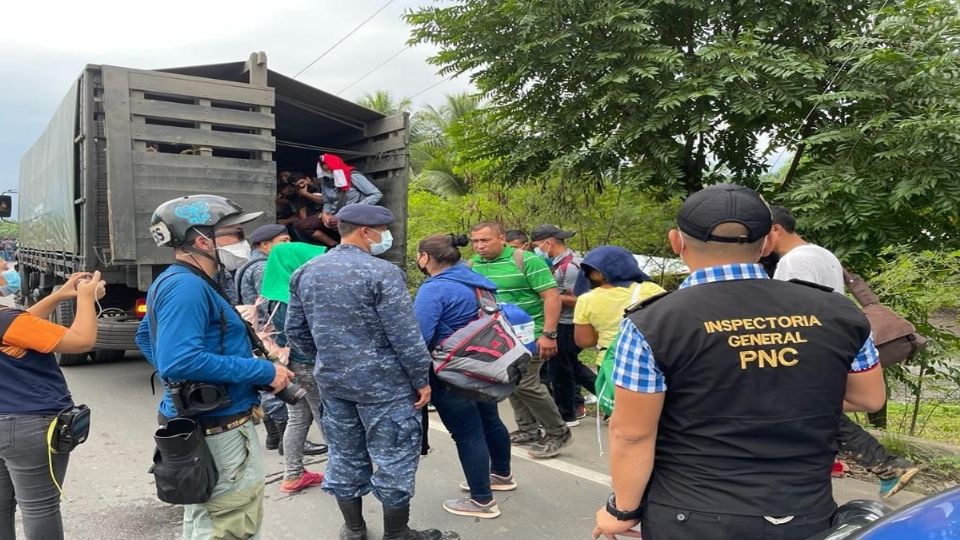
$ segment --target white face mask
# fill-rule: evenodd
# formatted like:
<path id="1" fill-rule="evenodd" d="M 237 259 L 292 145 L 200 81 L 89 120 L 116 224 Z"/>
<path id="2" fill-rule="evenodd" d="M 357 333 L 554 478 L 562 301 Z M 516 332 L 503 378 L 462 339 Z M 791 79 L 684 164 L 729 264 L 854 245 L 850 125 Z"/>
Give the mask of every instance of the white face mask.
<path id="1" fill-rule="evenodd" d="M 381 231 L 381 238 L 379 242 L 375 243 L 371 242 L 370 247 L 370 253 L 375 256 L 382 254 L 392 247 L 393 239 L 390 230 Z"/>
<path id="2" fill-rule="evenodd" d="M 231 271 L 235 270 L 244 264 L 251 257 L 251 245 L 246 241 L 242 241 L 228 246 L 217 247 L 219 258 L 224 267 L 227 271 Z"/>

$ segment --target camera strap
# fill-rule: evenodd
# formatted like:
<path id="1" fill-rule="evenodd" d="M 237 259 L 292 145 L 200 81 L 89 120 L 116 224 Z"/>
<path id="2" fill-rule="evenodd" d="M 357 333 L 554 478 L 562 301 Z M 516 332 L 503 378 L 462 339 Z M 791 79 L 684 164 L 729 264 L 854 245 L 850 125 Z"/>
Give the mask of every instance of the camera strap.
<path id="1" fill-rule="evenodd" d="M 157 292 L 161 283 L 173 275 L 169 273 L 162 276 L 153 284 L 147 298 L 148 314 L 148 322 L 150 330 L 149 335 L 151 346 L 156 355 L 157 318 L 155 309 Z M 225 299 L 222 289 L 212 280 L 193 266 L 178 262 L 172 266 L 180 266 L 185 268 L 202 278 L 206 277 L 205 282 L 210 285 Z M 227 324 L 225 314 L 221 307 L 219 320 L 220 338 L 220 353 L 222 356 L 225 352 L 225 340 Z M 151 375 L 150 381 L 151 387 L 151 391 L 155 396 L 154 377 L 159 375 L 159 371 L 154 371 Z M 168 378 L 158 377 L 166 388 L 169 388 L 171 384 Z"/>
<path id="2" fill-rule="evenodd" d="M 227 296 L 220 285 L 204 272 L 195 266 L 183 263 L 178 261 L 173 265 L 184 267 L 202 279 L 216 291 L 230 307 L 244 325 L 254 355 L 263 358 L 268 358 L 269 355 L 261 340 L 254 330 L 252 326 L 239 312 Z M 220 320 L 221 330 L 221 345 L 226 332 L 226 320 L 224 312 L 221 307 L 221 316 Z"/>

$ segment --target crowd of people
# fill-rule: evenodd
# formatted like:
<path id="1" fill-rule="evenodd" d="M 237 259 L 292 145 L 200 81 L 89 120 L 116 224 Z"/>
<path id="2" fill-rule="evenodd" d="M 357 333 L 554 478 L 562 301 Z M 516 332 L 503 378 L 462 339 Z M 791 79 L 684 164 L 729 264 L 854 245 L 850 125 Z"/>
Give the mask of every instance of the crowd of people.
<path id="1" fill-rule="evenodd" d="M 886 451 L 842 412 L 876 410 L 886 401 L 882 375 L 868 322 L 843 293 L 842 270 L 832 253 L 802 241 L 789 210 L 768 206 L 753 190 L 728 184 L 709 187 L 688 197 L 669 236 L 672 247 L 691 272 L 676 291 L 666 292 L 641 270 L 634 255 L 619 246 L 600 246 L 582 256 L 567 244 L 575 233 L 545 223 L 526 234 L 487 220 L 472 227 L 468 236 L 438 234 L 419 240 L 414 262 L 427 278 L 412 299 L 403 270 L 379 257 L 392 247 L 393 213 L 377 204 L 381 192 L 334 155 L 321 155 L 317 178 L 283 172 L 277 198 L 278 221 L 246 234 L 243 227 L 261 217 L 220 196 L 194 195 L 168 201 L 155 210 L 150 228 L 157 245 L 172 248 L 175 262 L 153 283 L 136 341 L 165 384 L 158 419 L 162 431 L 175 420 L 192 419 L 214 475 L 204 500 L 184 504 L 183 538 L 260 538 L 265 484 L 260 442 L 254 424 L 262 420 L 267 430 L 266 449 L 280 449 L 286 462 L 280 491 L 291 493 L 317 486 L 335 498 L 342 515 L 341 540 L 366 539 L 363 497 L 372 492 L 382 506 L 384 540 L 440 539 L 440 530 L 409 527 L 418 461 L 424 450 L 425 407 L 431 403 L 456 444 L 467 494 L 443 501 L 444 511 L 485 520 L 501 515 L 495 494 L 519 488 L 511 463 L 511 446 L 525 446 L 531 459 L 550 459 L 562 454 L 597 390 L 596 368 L 580 362 L 583 349 L 614 358 L 615 408 L 609 420 L 610 467 L 614 491 L 598 513 L 593 537 L 635 536 L 641 522 L 645 539 L 714 538 L 804 538 L 827 528 L 834 509 L 829 476 L 838 446 L 851 451 L 881 478 L 881 495 L 890 496 L 910 480 L 917 468 Z M 12 395 L 24 368 L 11 356 L 14 348 L 38 355 L 38 376 L 60 381 L 42 400 L 0 400 L 0 422 L 13 417 L 17 429 L 42 432 L 50 422 L 33 425 L 22 418 L 63 410 L 70 398 L 51 353 L 89 346 L 96 331 L 93 297 L 103 292 L 98 275 L 78 275 L 60 292 L 25 312 L 4 311 L 0 371 L 0 396 Z M 532 354 L 509 397 L 517 429 L 509 433 L 495 403 L 476 399 L 438 377 L 431 358 L 438 345 L 478 317 L 478 297 L 493 294 L 505 318 Z M 25 527 L 44 538 L 63 537 L 59 517 L 22 503 Z M 1 536 L 13 527 L 13 466 L 0 469 Z M 69 331 L 39 320 L 61 300 L 77 298 L 77 318 Z M 306 470 L 304 454 L 328 453 L 325 471 Z M 772 280 L 758 261 L 773 251 L 781 258 Z M 188 389 L 197 383 L 212 388 L 198 404 Z M 321 429 L 323 443 L 306 440 L 313 422 Z M 62 481 L 67 456 L 58 456 L 54 476 Z M 36 459 L 0 451 L 0 460 Z M 460 249 L 469 245 L 474 255 L 465 261 Z M 56 505 L 48 489 L 46 509 Z"/>

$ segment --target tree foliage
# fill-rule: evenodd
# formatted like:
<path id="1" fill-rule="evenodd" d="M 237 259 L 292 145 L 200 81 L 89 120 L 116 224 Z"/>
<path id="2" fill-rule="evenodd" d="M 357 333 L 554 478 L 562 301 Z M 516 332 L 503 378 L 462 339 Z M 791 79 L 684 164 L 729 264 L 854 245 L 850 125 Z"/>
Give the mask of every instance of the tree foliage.
<path id="1" fill-rule="evenodd" d="M 804 139 L 794 176 L 788 173 L 779 189 L 787 188 L 783 200 L 803 217 L 808 235 L 831 243 L 849 259 L 867 263 L 888 246 L 903 245 L 915 250 L 960 246 L 960 52 L 960 11 L 956 3 L 945 0 L 912 0 L 885 9 L 877 18 L 876 25 L 865 38 L 851 32 L 835 40 L 832 46 L 846 50 L 843 57 L 850 67 L 834 90 L 820 97 L 811 135 Z"/>
<path id="2" fill-rule="evenodd" d="M 425 7 L 405 15 L 413 27 L 413 42 L 437 44 L 439 52 L 433 59 L 445 74 L 468 73 L 491 105 L 464 136 L 477 158 L 499 161 L 498 171 L 506 179 L 532 178 L 550 171 L 602 185 L 614 177 L 654 189 L 661 195 L 690 192 L 721 179 L 752 183 L 766 167 L 759 140 L 767 134 L 790 131 L 800 126 L 810 104 L 808 98 L 821 93 L 836 56 L 831 44 L 841 31 L 866 25 L 871 1 L 811 0 L 796 2 L 681 0 L 555 0 L 546 2 L 485 0 L 459 0 L 443 7 Z"/>
<path id="3" fill-rule="evenodd" d="M 390 115 L 405 112 L 409 112 L 412 106 L 412 102 L 410 98 L 405 97 L 397 99 L 387 90 L 378 90 L 366 94 L 357 100 L 357 104 L 385 115 Z"/>
<path id="4" fill-rule="evenodd" d="M 461 160 L 457 155 L 453 139 L 457 130 L 461 129 L 461 123 L 468 121 L 471 115 L 476 112 L 480 105 L 479 99 L 473 95 L 464 93 L 446 96 L 443 104 L 439 106 L 427 106 L 414 114 L 411 120 L 411 163 L 414 173 L 414 181 L 429 191 L 439 195 L 448 197 L 465 195 L 470 189 L 471 180 L 469 171 L 458 165 Z"/>

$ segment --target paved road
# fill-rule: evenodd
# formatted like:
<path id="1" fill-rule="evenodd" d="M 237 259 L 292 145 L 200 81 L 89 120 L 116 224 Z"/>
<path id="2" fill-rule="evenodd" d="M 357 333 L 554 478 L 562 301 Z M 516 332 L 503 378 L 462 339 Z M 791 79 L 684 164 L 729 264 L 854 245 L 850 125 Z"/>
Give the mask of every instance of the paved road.
<path id="1" fill-rule="evenodd" d="M 177 539 L 182 509 L 158 502 L 147 470 L 150 464 L 157 397 L 151 396 L 149 380 L 152 369 L 141 357 L 129 355 L 122 362 L 74 367 L 64 370 L 77 403 L 87 403 L 93 410 L 91 439 L 73 453 L 65 484 L 64 516 L 67 538 L 79 540 L 122 539 Z M 523 449 L 515 449 L 514 469 L 521 488 L 497 497 L 503 514 L 496 520 L 480 520 L 453 516 L 440 509 L 443 499 L 460 496 L 457 485 L 462 479 L 454 445 L 435 417 L 429 433 L 433 452 L 421 462 L 411 524 L 456 532 L 448 538 L 477 539 L 582 539 L 589 538 L 594 513 L 610 491 L 605 457 L 598 452 L 596 425 L 587 421 L 575 429 L 575 444 L 559 459 L 535 462 L 524 457 Z M 315 488 L 294 496 L 281 495 L 278 488 L 282 459 L 274 452 L 266 452 L 268 481 L 263 539 L 336 539 L 340 520 L 333 499 Z M 840 503 L 855 498 L 870 498 L 876 495 L 876 485 L 846 479 L 835 482 L 835 494 Z M 372 497 L 368 497 L 366 511 L 373 539 L 382 531 L 379 509 Z M 905 504 L 918 496 L 902 492 L 891 501 L 894 506 Z M 504 419 L 513 419 L 504 405 Z M 322 471 L 322 462 L 312 466 Z M 606 444 L 605 427 L 601 433 Z"/>

